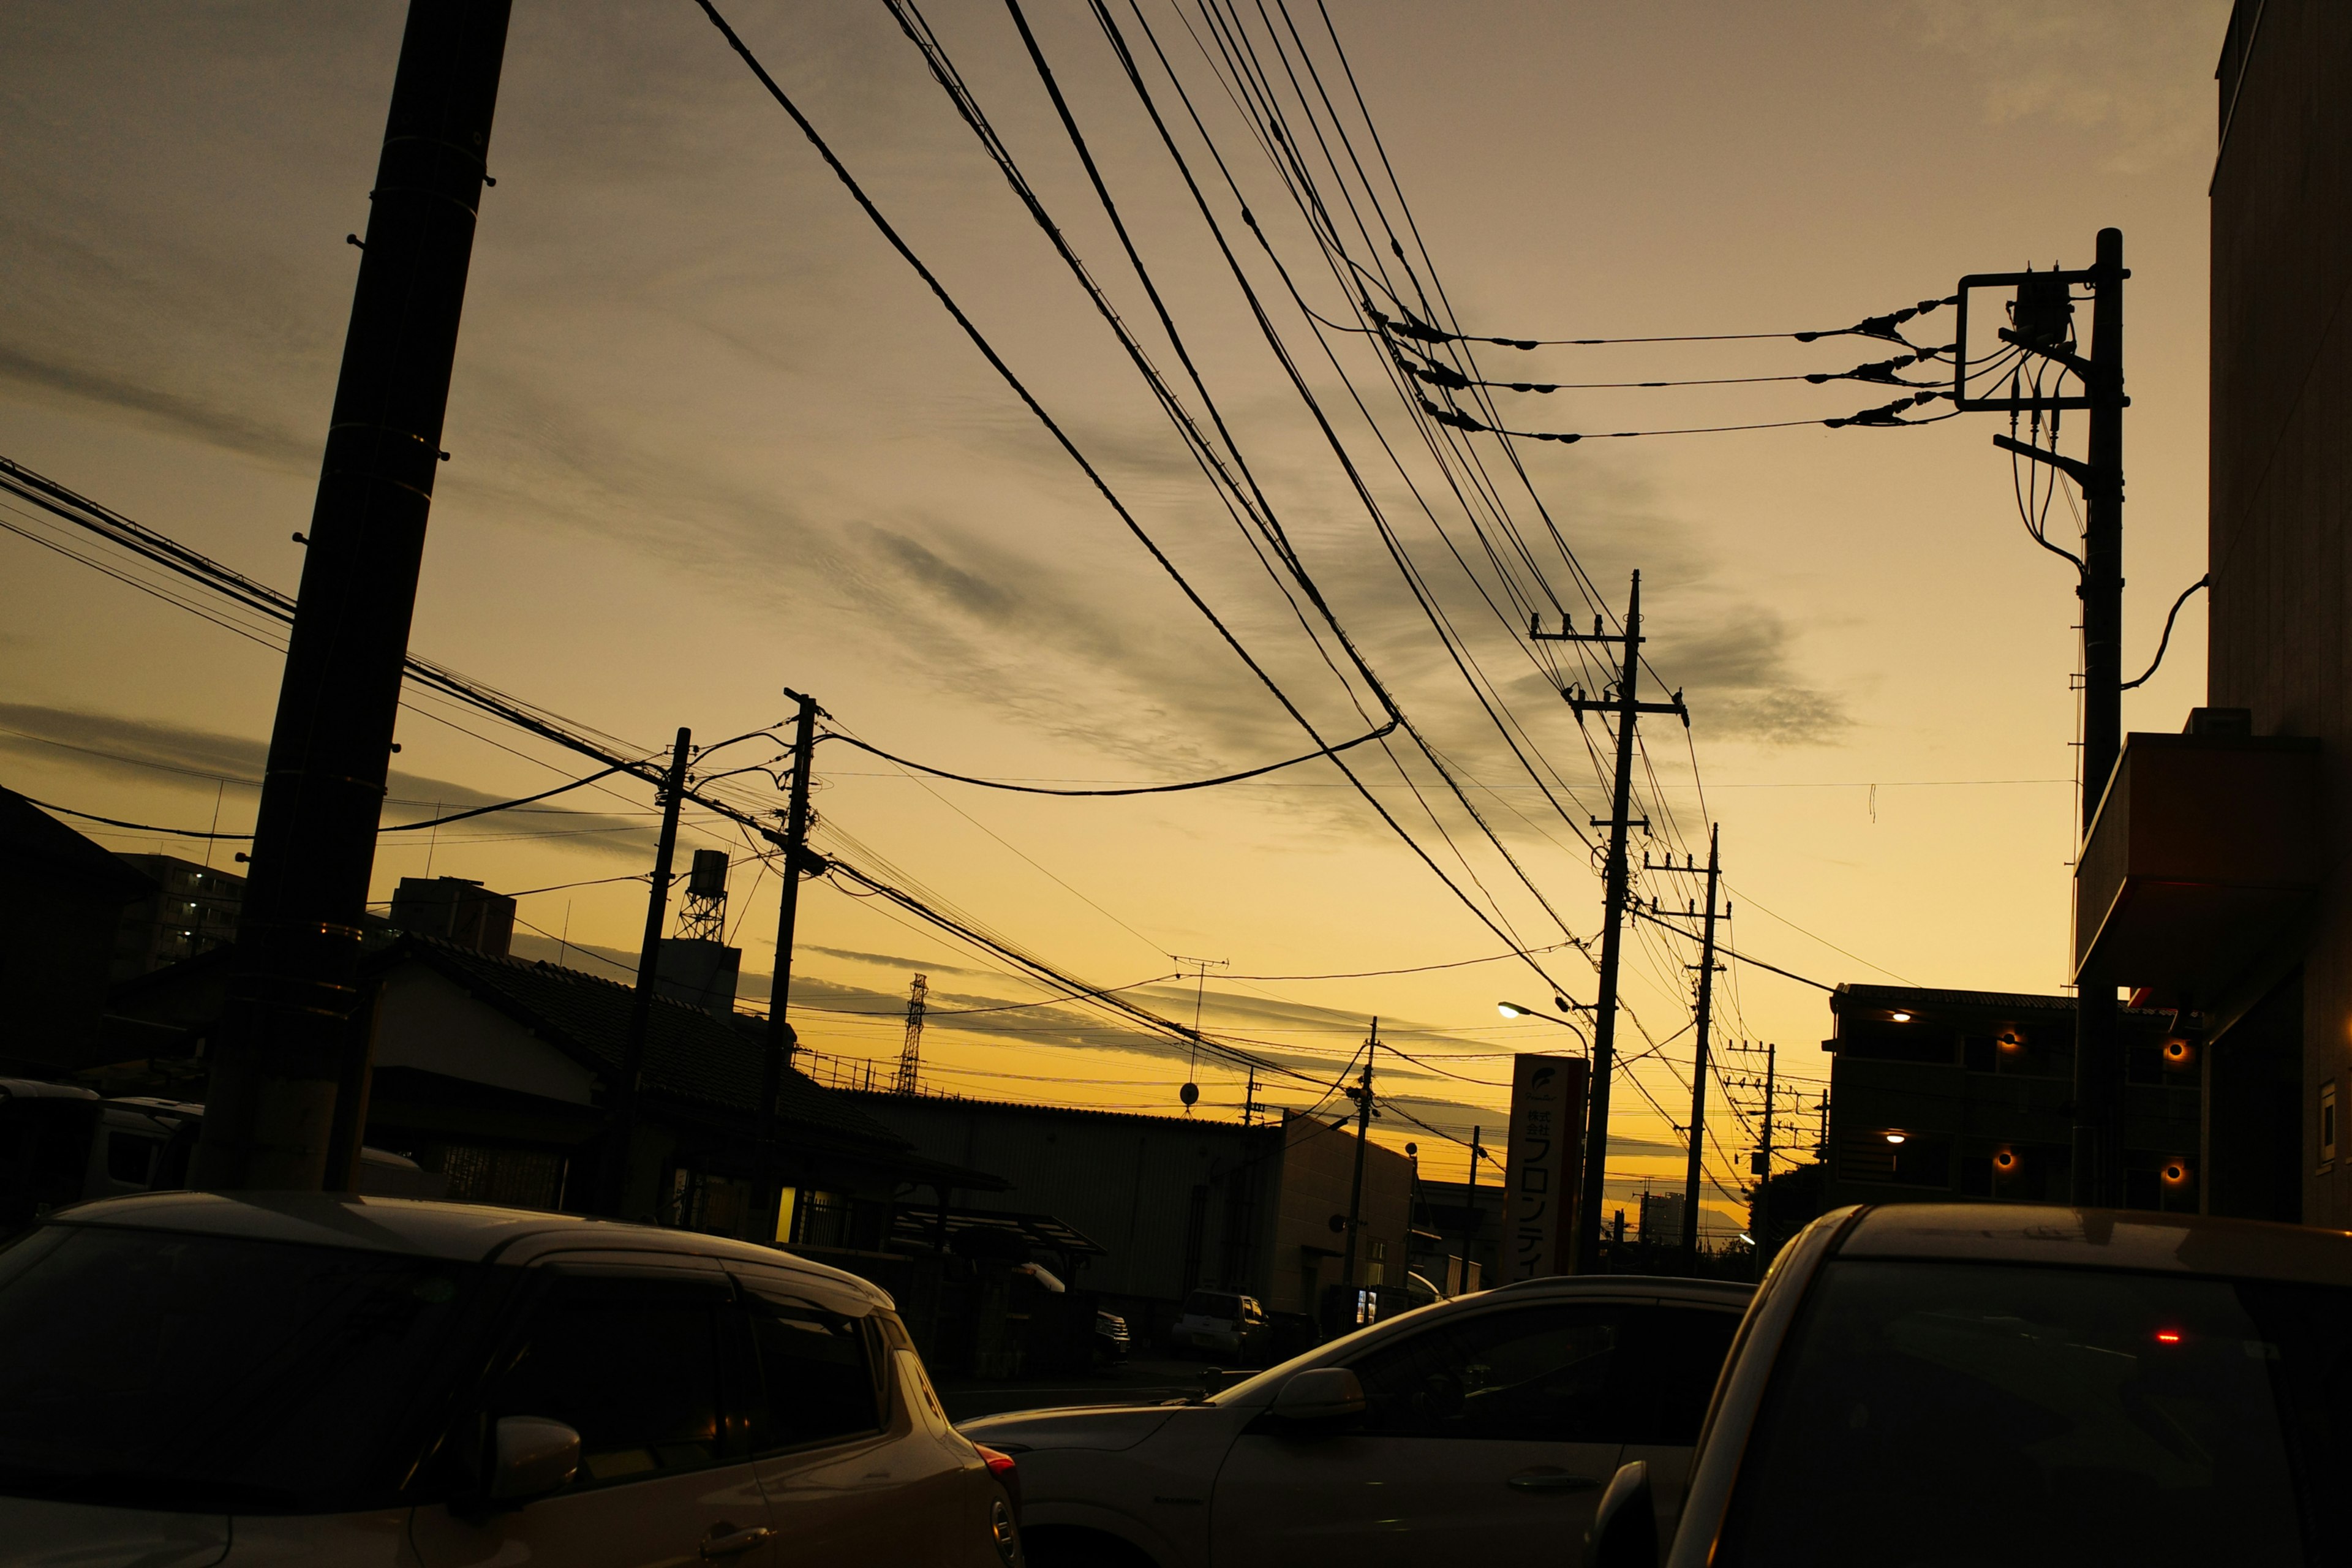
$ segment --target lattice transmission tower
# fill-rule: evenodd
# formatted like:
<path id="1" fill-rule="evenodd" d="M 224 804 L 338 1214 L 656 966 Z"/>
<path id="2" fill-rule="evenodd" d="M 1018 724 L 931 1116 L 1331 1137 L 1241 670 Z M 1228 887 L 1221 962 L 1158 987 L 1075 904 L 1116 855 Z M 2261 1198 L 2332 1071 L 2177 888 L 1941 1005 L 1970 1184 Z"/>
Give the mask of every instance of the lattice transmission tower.
<path id="1" fill-rule="evenodd" d="M 918 973 L 912 979 L 908 1005 L 904 1042 L 894 1085 L 894 1093 L 911 1096 L 918 1092 L 921 1039 L 927 1006 L 927 976 Z"/>

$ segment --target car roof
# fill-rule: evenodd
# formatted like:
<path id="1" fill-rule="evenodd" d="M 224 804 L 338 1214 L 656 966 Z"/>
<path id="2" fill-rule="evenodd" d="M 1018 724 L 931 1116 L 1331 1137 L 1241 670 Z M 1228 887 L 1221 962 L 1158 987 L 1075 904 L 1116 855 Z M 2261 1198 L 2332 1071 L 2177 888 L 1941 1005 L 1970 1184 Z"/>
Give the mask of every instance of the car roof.
<path id="1" fill-rule="evenodd" d="M 1863 1208 L 1847 1227 L 1836 1247 L 1838 1257 L 1984 1261 L 2352 1285 L 2352 1233 L 2275 1223 L 2147 1211 L 2121 1211 L 2000 1204 L 1906 1204 Z"/>
<path id="2" fill-rule="evenodd" d="M 876 1304 L 889 1305 L 887 1294 L 857 1276 L 771 1247 L 715 1236 L 547 1212 L 462 1203 L 322 1194 L 168 1192 L 133 1194 L 74 1205 L 52 1214 L 48 1223 L 171 1231 L 362 1249 L 467 1262 L 523 1262 L 558 1252 L 581 1251 L 658 1253 L 783 1268 L 825 1279 Z"/>
<path id="3" fill-rule="evenodd" d="M 1555 1294 L 1666 1294 L 1720 1300 L 1729 1304 L 1744 1304 L 1756 1291 L 1753 1283 L 1673 1276 L 1609 1275 L 1550 1276 L 1504 1284 L 1482 1294 L 1509 1293 L 1515 1296 L 1530 1293 Z"/>

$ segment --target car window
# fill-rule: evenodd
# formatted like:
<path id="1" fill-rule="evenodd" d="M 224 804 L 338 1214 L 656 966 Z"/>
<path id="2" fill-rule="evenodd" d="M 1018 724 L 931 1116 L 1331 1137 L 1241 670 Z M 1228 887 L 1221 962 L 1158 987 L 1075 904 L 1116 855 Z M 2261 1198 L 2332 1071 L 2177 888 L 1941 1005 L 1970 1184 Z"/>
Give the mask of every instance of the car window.
<path id="1" fill-rule="evenodd" d="M 404 1479 L 446 1410 L 438 1404 L 449 1381 L 481 1353 L 473 1326 L 486 1308 L 487 1271 L 476 1266 L 362 1250 L 117 1227 L 48 1226 L 0 1248 L 0 1493 L 155 1510 L 322 1512 L 385 1506 L 400 1497 Z"/>
<path id="2" fill-rule="evenodd" d="M 1184 1303 L 1183 1311 L 1186 1315 L 1222 1319 L 1238 1319 L 1241 1311 L 1241 1299 L 1232 1294 L 1196 1290 L 1190 1295 Z"/>
<path id="3" fill-rule="evenodd" d="M 108 1135 L 106 1155 L 108 1176 L 113 1181 L 145 1185 L 152 1175 L 156 1155 L 164 1142 L 161 1137 L 112 1130 Z"/>
<path id="4" fill-rule="evenodd" d="M 2248 1563 L 2337 1562 L 2352 1396 L 2352 1292 L 2328 1289 L 2050 1268 L 1848 1259 L 1824 1268 L 1772 1373 L 1715 1561 L 1737 1568 L 1857 1560 L 1924 1563 Z"/>
<path id="5" fill-rule="evenodd" d="M 597 1486 L 636 1480 L 715 1463 L 723 1457 L 718 1350 L 720 1310 L 734 1310 L 723 1288 L 714 1281 L 560 1277 L 530 1321 L 520 1352 L 499 1379 L 492 1402 L 491 1415 L 536 1415 L 564 1422 L 582 1435 L 582 1459 L 574 1486 Z"/>
<path id="6" fill-rule="evenodd" d="M 1611 1373 L 1626 1310 L 1613 1303 L 1535 1304 L 1440 1322 L 1350 1363 L 1364 1387 L 1368 1406 L 1363 1431 L 1370 1435 L 1528 1441 L 1620 1442 L 1612 1408 Z"/>
<path id="7" fill-rule="evenodd" d="M 1621 1440 L 1634 1444 L 1690 1446 L 1696 1443 L 1718 1376 L 1742 1317 L 1739 1311 L 1663 1303 L 1635 1310 L 1628 1314 L 1626 1342 L 1615 1359 L 1616 1405 L 1622 1418 Z"/>
<path id="8" fill-rule="evenodd" d="M 866 1324 L 815 1303 L 754 1289 L 746 1294 L 765 1397 L 755 1404 L 751 1440 L 755 1451 L 763 1453 L 833 1441 L 877 1430 L 881 1424 L 876 1370 Z"/>

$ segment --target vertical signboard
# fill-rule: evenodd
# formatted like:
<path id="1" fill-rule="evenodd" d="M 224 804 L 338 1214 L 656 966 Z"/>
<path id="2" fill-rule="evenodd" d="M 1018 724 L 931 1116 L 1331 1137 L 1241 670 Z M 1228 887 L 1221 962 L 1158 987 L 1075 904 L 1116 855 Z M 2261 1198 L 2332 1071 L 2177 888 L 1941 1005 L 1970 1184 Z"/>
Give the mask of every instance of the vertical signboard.
<path id="1" fill-rule="evenodd" d="M 1504 1222 L 1498 1284 L 1564 1273 L 1570 1268 L 1580 1172 L 1588 1066 L 1581 1058 L 1528 1054 L 1515 1058 L 1506 1166 Z"/>

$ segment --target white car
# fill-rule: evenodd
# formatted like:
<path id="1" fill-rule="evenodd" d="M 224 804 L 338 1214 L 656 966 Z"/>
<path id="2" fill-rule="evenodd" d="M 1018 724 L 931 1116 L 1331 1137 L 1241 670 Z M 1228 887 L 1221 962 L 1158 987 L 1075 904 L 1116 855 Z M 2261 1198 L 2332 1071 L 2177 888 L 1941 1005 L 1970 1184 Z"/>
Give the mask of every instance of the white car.
<path id="1" fill-rule="evenodd" d="M 757 1568 L 909 1563 L 1021 1568 L 1013 1467 L 952 1430 L 887 1295 L 858 1279 L 769 1248 L 688 1233 L 487 1206 L 327 1195 L 175 1193 L 79 1204 L 0 1247 L 0 1563 L 157 1568 L 299 1563 L 412 1568 L 548 1562 L 577 1568 L 635 1568 L 709 1561 Z"/>
<path id="2" fill-rule="evenodd" d="M 1631 1276 L 1536 1280 L 1421 1308 L 1345 1337 L 1195 1404 L 1024 1411 L 965 1423 L 973 1440 L 1018 1457 L 1024 1496 L 1024 1539 L 1034 1568 L 1287 1568 L 1327 1562 L 1356 1568 L 1422 1568 L 1454 1561 L 1576 1565 L 1601 1493 L 1622 1462 L 1646 1460 L 1661 1531 L 1671 1530 L 1702 1417 L 1752 1289 L 1743 1285 Z"/>
<path id="3" fill-rule="evenodd" d="M 1596 1526 L 1598 1559 L 1655 1567 L 1664 1538 L 1671 1568 L 1768 1564 L 1978 1565 L 2324 1564 L 2343 1563 L 2352 1428 L 2346 1421 L 2347 1366 L 2352 1366 L 2352 1237 L 2344 1231 L 2179 1214 L 2000 1204 L 1918 1204 L 1840 1209 L 1815 1221 L 1780 1253 L 1758 1297 L 1709 1414 L 1676 1534 L 1654 1537 L 1643 1470 L 1629 1464 L 1612 1481 Z"/>
<path id="4" fill-rule="evenodd" d="M 1261 1349 L 1269 1334 L 1269 1321 L 1260 1303 L 1253 1297 L 1234 1292 L 1197 1289 L 1189 1294 L 1169 1333 L 1171 1347 L 1180 1352 L 1195 1352 L 1240 1359 Z"/>

